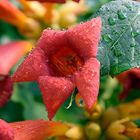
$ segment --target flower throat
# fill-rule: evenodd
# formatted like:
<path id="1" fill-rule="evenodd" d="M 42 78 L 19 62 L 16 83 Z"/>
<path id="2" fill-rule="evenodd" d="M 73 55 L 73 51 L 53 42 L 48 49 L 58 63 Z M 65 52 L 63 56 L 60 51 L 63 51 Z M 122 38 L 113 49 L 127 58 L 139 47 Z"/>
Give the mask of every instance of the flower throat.
<path id="1" fill-rule="evenodd" d="M 64 76 L 72 75 L 73 73 L 82 67 L 83 63 L 83 62 L 77 54 L 70 48 L 65 46 L 66 47 L 63 47 L 55 53 L 52 55 L 51 55 L 50 59 L 52 66 L 55 71 L 56 72 L 61 75 Z"/>

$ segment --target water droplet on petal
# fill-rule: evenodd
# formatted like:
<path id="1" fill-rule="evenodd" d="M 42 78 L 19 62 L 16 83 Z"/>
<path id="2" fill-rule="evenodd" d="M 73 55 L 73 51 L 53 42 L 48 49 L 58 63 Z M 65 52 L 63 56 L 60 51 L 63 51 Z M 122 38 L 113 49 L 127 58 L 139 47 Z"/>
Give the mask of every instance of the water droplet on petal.
<path id="1" fill-rule="evenodd" d="M 72 75 L 68 75 L 65 77 L 70 78 L 72 77 Z"/>
<path id="2" fill-rule="evenodd" d="M 91 77 L 95 77 L 96 74 L 98 74 L 94 71 L 91 75 Z"/>
<path id="3" fill-rule="evenodd" d="M 28 75 L 29 73 L 30 72 L 25 72 L 25 75 Z"/>
<path id="4" fill-rule="evenodd" d="M 78 107 L 82 107 L 82 109 L 85 105 L 85 104 L 80 94 L 78 93 L 77 92 L 75 99 L 76 104 Z"/>
<path id="5" fill-rule="evenodd" d="M 49 59 L 46 59 L 47 64 L 49 61 Z"/>
<path id="6" fill-rule="evenodd" d="M 126 19 L 126 15 L 120 10 L 117 11 L 118 17 L 121 21 L 122 20 Z"/>
<path id="7" fill-rule="evenodd" d="M 109 25 L 115 25 L 116 23 L 115 18 L 110 17 L 108 20 Z"/>
<path id="8" fill-rule="evenodd" d="M 83 70 L 82 69 L 82 67 L 80 66 L 76 69 L 79 71 Z"/>

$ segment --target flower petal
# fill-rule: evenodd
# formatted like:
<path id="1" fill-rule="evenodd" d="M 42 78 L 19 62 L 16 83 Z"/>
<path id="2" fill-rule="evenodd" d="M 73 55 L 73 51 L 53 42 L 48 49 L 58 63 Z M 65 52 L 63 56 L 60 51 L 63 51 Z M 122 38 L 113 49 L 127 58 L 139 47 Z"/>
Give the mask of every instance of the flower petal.
<path id="1" fill-rule="evenodd" d="M 69 29 L 66 33 L 66 35 L 70 44 L 72 44 L 72 45 L 77 52 L 78 52 L 80 56 L 86 60 L 91 57 L 95 57 L 97 54 L 98 47 L 98 43 L 100 38 L 101 24 L 101 19 L 99 18 L 95 18 L 87 22 L 81 24 L 73 28 Z"/>
<path id="2" fill-rule="evenodd" d="M 130 74 L 132 74 L 139 78 L 140 78 L 140 68 L 131 68 L 133 69 L 129 70 Z"/>
<path id="3" fill-rule="evenodd" d="M 31 121 L 33 120 L 29 120 L 27 121 L 11 123 L 10 122 L 10 126 L 14 129 L 15 135 L 15 136 L 14 140 L 44 140 L 46 138 L 54 136 L 59 136 L 64 135 L 69 128 L 70 127 L 66 124 L 64 124 L 60 122 L 56 122 L 40 120 Z"/>
<path id="4" fill-rule="evenodd" d="M 42 35 L 37 44 L 37 47 L 39 47 L 44 50 L 46 55 L 48 56 L 55 52 L 57 50 L 64 46 L 68 46 L 67 39 L 66 41 L 65 35 L 65 31 L 58 31 L 47 29 L 43 31 Z"/>
<path id="5" fill-rule="evenodd" d="M 98 94 L 99 87 L 100 71 L 100 65 L 99 61 L 95 58 L 92 58 L 88 60 L 87 61 L 83 67 L 81 71 L 82 72 L 78 72 L 75 74 L 76 84 L 76 85 L 78 89 L 80 94 L 85 102 L 85 103 L 87 107 L 87 108 L 91 108 L 96 102 Z"/>
<path id="6" fill-rule="evenodd" d="M 12 127 L 7 123 L 3 120 L 0 119 L 0 140 L 14 140 L 14 131 Z"/>
<path id="7" fill-rule="evenodd" d="M 1 0 L 0 3 L 0 19 L 1 19 L 5 21 L 10 23 L 19 27 L 23 27 L 25 25 L 27 18 L 24 14 L 25 13 L 23 13 L 19 10 L 7 0 Z"/>
<path id="8" fill-rule="evenodd" d="M 43 99 L 46 106 L 46 108 L 48 112 L 48 118 L 51 119 L 52 119 L 55 114 L 59 108 L 72 92 L 74 88 L 74 84 L 70 81 L 65 78 L 61 78 L 45 76 L 41 76 L 38 81 L 40 85 L 41 90 L 43 94 Z"/>
<path id="9" fill-rule="evenodd" d="M 0 74 L 4 75 L 8 74 L 8 73 L 10 70 L 19 60 L 28 50 L 29 49 L 31 49 L 32 45 L 28 42 L 22 41 L 18 41 L 16 42 L 12 42 L 5 45 L 1 45 L 0 48 Z"/>
<path id="10" fill-rule="evenodd" d="M 38 76 L 48 75 L 49 74 L 49 70 L 47 64 L 47 59 L 44 54 L 44 51 L 38 47 L 39 48 L 35 48 L 28 56 L 23 63 L 22 63 L 14 74 L 12 78 L 13 81 L 16 82 L 30 81 L 34 81 L 37 80 Z"/>
<path id="11" fill-rule="evenodd" d="M 8 76 L 1 76 L 0 74 L 0 107 L 3 107 L 9 100 L 12 94 L 13 86 L 13 84 L 10 77 Z"/>

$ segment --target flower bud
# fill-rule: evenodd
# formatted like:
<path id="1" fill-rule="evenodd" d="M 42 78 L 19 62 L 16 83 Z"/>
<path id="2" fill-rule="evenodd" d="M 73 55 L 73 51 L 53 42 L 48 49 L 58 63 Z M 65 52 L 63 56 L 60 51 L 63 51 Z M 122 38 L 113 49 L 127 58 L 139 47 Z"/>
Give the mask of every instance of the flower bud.
<path id="1" fill-rule="evenodd" d="M 68 130 L 65 134 L 65 136 L 71 139 L 82 139 L 84 136 L 82 128 L 79 126 L 73 126 L 72 128 Z"/>
<path id="2" fill-rule="evenodd" d="M 28 18 L 26 21 L 26 23 L 24 27 L 20 28 L 19 29 L 22 34 L 28 37 L 33 38 L 38 38 L 39 34 L 40 36 L 41 29 L 39 23 L 35 20 L 31 18 Z"/>
<path id="3" fill-rule="evenodd" d="M 108 128 L 106 132 L 107 138 L 107 139 L 116 140 L 128 140 L 128 139 L 127 135 L 126 137 L 124 133 L 126 129 L 125 125 L 123 123 L 127 122 L 129 120 L 127 118 L 122 120 L 116 121 L 112 123 L 111 124 Z"/>
<path id="4" fill-rule="evenodd" d="M 93 108 L 89 110 L 90 109 L 86 109 L 85 112 L 86 117 L 87 117 L 92 120 L 96 120 L 100 118 L 102 114 L 102 107 L 98 104 L 97 104 L 93 106 Z"/>
<path id="5" fill-rule="evenodd" d="M 106 112 L 104 112 L 102 119 L 102 124 L 103 128 L 109 127 L 107 126 L 114 121 L 118 120 L 119 118 L 119 113 L 117 109 L 112 107 L 113 108 L 109 108 Z"/>
<path id="6" fill-rule="evenodd" d="M 99 125 L 100 124 L 95 123 L 91 122 L 93 123 L 90 123 L 86 126 L 85 130 L 86 136 L 87 136 L 89 140 L 98 140 L 100 137 L 101 133 L 101 129 Z"/>

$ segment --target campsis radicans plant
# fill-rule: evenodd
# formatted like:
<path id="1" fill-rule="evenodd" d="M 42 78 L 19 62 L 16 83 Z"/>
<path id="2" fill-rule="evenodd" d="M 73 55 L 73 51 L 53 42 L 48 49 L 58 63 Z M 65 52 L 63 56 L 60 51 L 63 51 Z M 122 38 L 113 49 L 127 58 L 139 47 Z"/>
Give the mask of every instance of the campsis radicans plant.
<path id="1" fill-rule="evenodd" d="M 43 31 L 43 33 L 38 42 L 37 45 L 25 60 L 19 67 L 12 77 L 14 82 L 37 81 L 40 86 L 42 93 L 44 102 L 46 106 L 48 113 L 48 118 L 51 120 L 59 108 L 63 103 L 72 93 L 72 92 L 76 86 L 79 92 L 87 107 L 87 108 L 91 108 L 96 102 L 98 93 L 99 86 L 100 72 L 100 64 L 96 57 L 98 48 L 98 43 L 100 38 L 101 24 L 101 18 L 96 18 L 86 22 L 78 25 L 65 31 L 58 31 L 47 29 Z"/>

